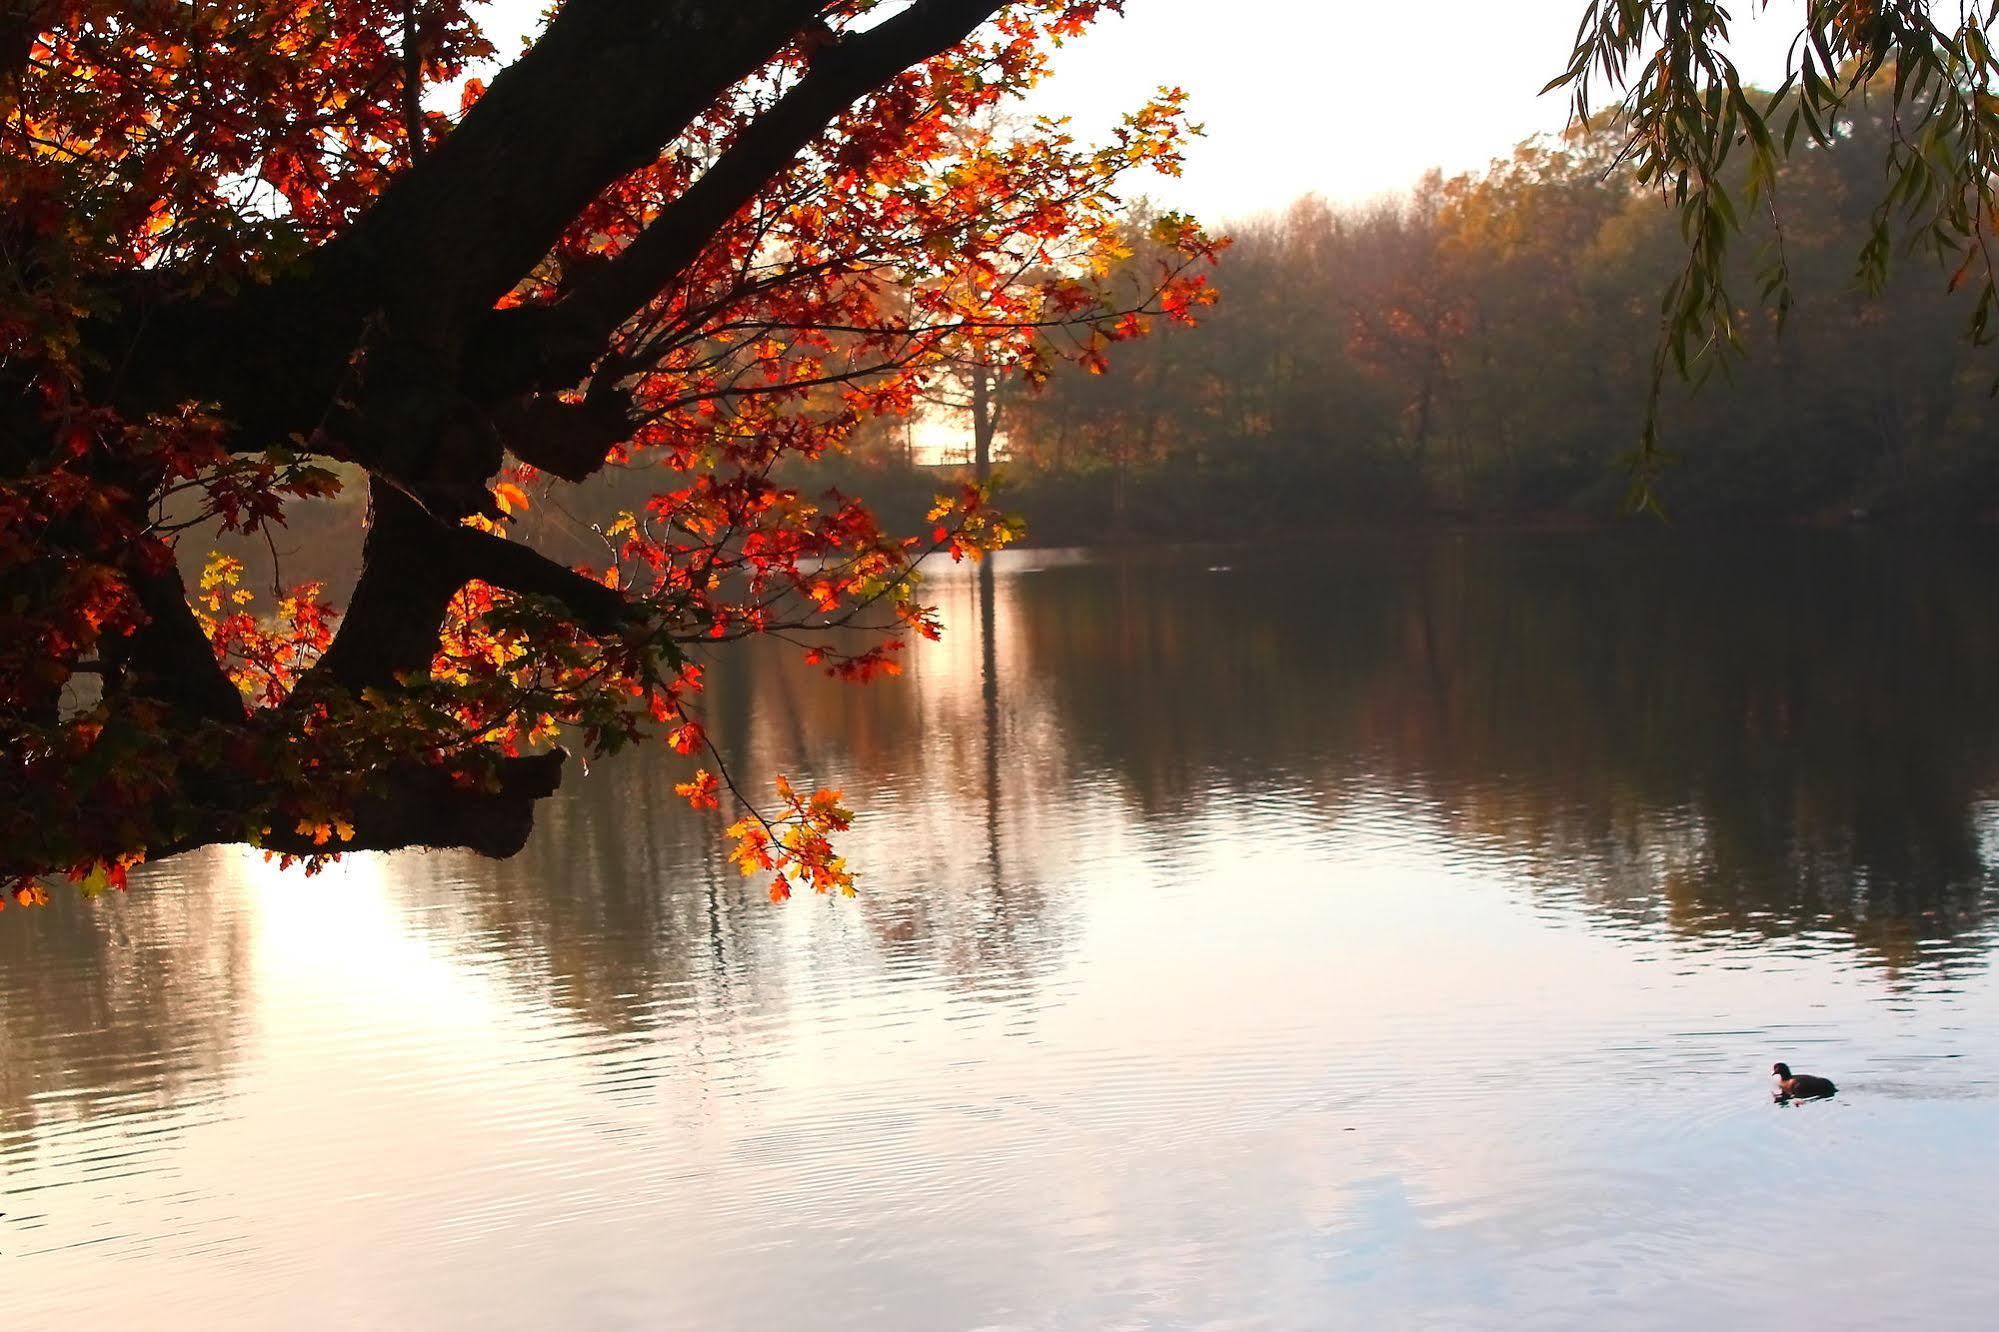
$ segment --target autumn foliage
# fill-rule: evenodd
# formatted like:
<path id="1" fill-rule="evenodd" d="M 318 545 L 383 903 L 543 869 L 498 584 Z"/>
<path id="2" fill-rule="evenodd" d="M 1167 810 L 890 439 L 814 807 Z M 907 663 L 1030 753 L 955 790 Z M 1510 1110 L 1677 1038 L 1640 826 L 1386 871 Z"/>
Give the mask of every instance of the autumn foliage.
<path id="1" fill-rule="evenodd" d="M 857 497 L 791 488 L 786 467 L 839 449 L 870 421 L 911 411 L 931 382 L 971 360 L 1031 385 L 1065 359 L 1093 368 L 1155 317 L 1192 321 L 1215 245 L 1187 218 L 1153 223 L 1154 272 L 1133 289 L 1121 183 L 1135 169 L 1175 170 L 1188 123 L 1170 90 L 1091 143 L 1018 109 L 1056 44 L 1118 6 L 1089 0 L 694 0 L 640 7 L 570 0 L 518 58 L 503 64 L 465 2 L 52 1 L 0 14 L 0 885 L 22 902 L 45 901 L 49 877 L 120 887 L 130 864 L 215 842 L 250 842 L 287 857 L 422 844 L 516 851 L 570 747 L 596 756 L 650 738 L 688 756 L 682 795 L 698 809 L 736 802 L 735 859 L 778 897 L 853 887 L 831 839 L 852 819 L 837 791 L 742 799 L 699 715 L 703 657 L 747 636 L 781 636 L 822 669 L 857 682 L 895 671 L 905 643 L 941 630 L 919 591 L 921 558 L 980 558 L 1019 530 L 978 485 L 950 489 L 919 533 L 886 532 Z M 254 536 L 346 486 L 366 485 L 371 525 L 354 587 L 252 587 L 241 562 L 180 549 L 217 531 Z M 518 538 L 520 516 L 609 466 L 655 478 L 643 507 L 595 516 L 602 555 L 579 567 Z"/>

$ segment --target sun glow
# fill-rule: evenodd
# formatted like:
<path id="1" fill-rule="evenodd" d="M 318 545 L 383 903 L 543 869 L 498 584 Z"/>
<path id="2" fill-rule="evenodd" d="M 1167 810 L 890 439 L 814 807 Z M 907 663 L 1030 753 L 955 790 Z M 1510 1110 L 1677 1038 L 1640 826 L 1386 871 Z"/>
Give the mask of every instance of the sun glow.
<path id="1" fill-rule="evenodd" d="M 218 871 L 231 888 L 254 901 L 254 953 L 260 990 L 266 1008 L 283 1012 L 287 1023 L 311 1021 L 311 1015 L 345 1009 L 335 1020 L 343 1027 L 353 1024 L 355 1004 L 382 1015 L 418 1010 L 474 1031 L 501 1020 L 500 1007 L 485 985 L 438 946 L 440 941 L 417 930 L 407 904 L 395 899 L 392 859 L 372 852 L 341 856 L 310 878 L 297 866 L 287 869 L 252 848 L 231 848 Z"/>

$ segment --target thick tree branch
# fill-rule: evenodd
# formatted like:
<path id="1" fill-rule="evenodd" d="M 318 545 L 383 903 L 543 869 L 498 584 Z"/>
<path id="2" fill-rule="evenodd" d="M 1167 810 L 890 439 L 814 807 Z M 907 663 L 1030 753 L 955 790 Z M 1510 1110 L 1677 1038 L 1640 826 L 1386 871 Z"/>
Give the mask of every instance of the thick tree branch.
<path id="1" fill-rule="evenodd" d="M 329 679 L 353 692 L 393 685 L 399 675 L 427 670 L 438 646 L 438 632 L 450 600 L 466 579 L 442 549 L 441 525 L 409 495 L 377 478 L 370 481 L 372 520 L 363 547 L 361 573 L 331 645 L 299 689 L 306 695 L 316 680 Z"/>
<path id="2" fill-rule="evenodd" d="M 257 845 L 266 851 L 299 856 L 340 852 L 421 848 L 470 850 L 489 857 L 506 858 L 519 852 L 532 831 L 534 805 L 557 791 L 568 753 L 559 747 L 545 753 L 519 757 L 492 757 L 489 781 L 468 787 L 445 768 L 412 766 L 379 774 L 373 789 L 358 799 L 346 814 L 353 836 L 343 840 L 315 841 L 311 834 L 298 832 L 293 813 L 280 813 Z M 242 839 L 235 809 L 224 807 L 214 826 L 198 828 L 177 842 L 147 849 L 155 860 L 208 845 L 236 843 Z"/>
<path id="3" fill-rule="evenodd" d="M 479 350 L 470 362 L 476 390 L 494 396 L 573 383 L 587 372 L 589 361 L 618 327 L 682 274 L 734 215 L 745 206 L 841 113 L 898 73 L 960 43 L 1003 6 L 1004 0 L 922 0 L 877 27 L 828 46 L 813 60 L 803 78 L 766 113 L 746 128 L 728 149 L 614 261 L 593 273 L 551 311 L 524 317 L 495 312 L 474 344 Z"/>
<path id="4" fill-rule="evenodd" d="M 639 12 L 616 0 L 569 0 L 531 51 L 501 73 L 461 123 L 388 188 L 368 214 L 316 256 L 309 268 L 267 287 L 169 302 L 147 301 L 143 284 L 129 284 L 121 317 L 93 337 L 105 362 L 125 368 L 102 395 L 133 415 L 192 398 L 220 402 L 245 448 L 260 448 L 316 429 L 372 324 L 394 340 L 373 350 L 367 373 L 462 381 L 476 404 L 491 406 L 539 386 L 575 383 L 620 323 L 686 268 L 723 225 L 842 111 L 900 71 L 960 42 L 1003 5 L 1003 0 L 920 0 L 884 23 L 824 48 L 798 83 L 619 259 L 555 310 L 497 315 L 490 307 L 543 257 L 586 204 L 619 177 L 647 163 L 723 92 L 764 65 L 819 13 L 824 0 L 664 0 Z M 366 442 L 328 439 L 329 450 L 411 481 L 421 479 L 417 460 L 373 458 Z"/>
<path id="5" fill-rule="evenodd" d="M 315 678 L 333 680 L 351 691 L 392 685 L 400 675 L 426 671 L 437 649 L 439 630 L 452 597 L 472 578 L 523 594 L 551 597 L 561 602 L 586 630 L 607 636 L 633 624 L 641 613 L 618 590 L 596 582 L 522 545 L 435 517 L 404 492 L 377 481 L 370 486 L 374 515 L 363 550 L 363 570 L 333 642 L 312 672 Z"/>
<path id="6" fill-rule="evenodd" d="M 723 93 L 767 63 L 823 5 L 823 0 L 658 0 L 638 6 L 626 0 L 568 0 L 533 47 L 494 78 L 485 95 L 415 169 L 398 178 L 354 228 L 327 247 L 312 283 L 324 293 L 345 287 L 350 305 L 420 307 L 447 323 L 487 310 L 545 255 L 585 206 L 615 180 L 646 164 Z"/>
<path id="7" fill-rule="evenodd" d="M 150 282 L 120 281 L 120 312 L 91 330 L 94 351 L 117 372 L 93 391 L 134 417 L 188 400 L 219 402 L 245 448 L 260 448 L 315 429 L 372 320 L 426 355 L 422 371 L 456 378 L 462 332 L 544 256 L 579 212 L 609 184 L 648 162 L 729 88 L 764 66 L 823 6 L 823 0 L 568 0 L 532 49 L 500 73 L 459 125 L 389 186 L 367 214 L 295 272 L 268 286 L 167 301 L 146 300 Z"/>
<path id="8" fill-rule="evenodd" d="M 240 721 L 246 713 L 243 697 L 218 662 L 209 640 L 195 619 L 178 572 L 171 567 L 156 570 L 140 567 L 127 570 L 127 576 L 146 621 L 129 636 L 106 644 L 113 668 L 107 675 L 107 689 L 163 702 L 184 720 Z"/>
<path id="9" fill-rule="evenodd" d="M 453 528 L 451 556 L 464 575 L 517 593 L 549 597 L 559 601 L 585 630 L 600 636 L 612 635 L 636 622 L 641 612 L 617 590 L 545 557 L 528 546 L 467 528 Z"/>
<path id="10" fill-rule="evenodd" d="M 580 482 L 601 469 L 612 446 L 630 437 L 635 426 L 628 394 L 592 393 L 584 402 L 573 403 L 547 397 L 525 398 L 495 410 L 492 420 L 506 448 L 522 461 L 569 482 Z"/>
<path id="11" fill-rule="evenodd" d="M 518 854 L 532 831 L 534 805 L 558 790 L 567 752 L 559 748 L 544 754 L 497 760 L 492 790 L 464 789 L 444 769 L 424 768 L 386 775 L 381 790 L 359 800 L 352 816 L 354 838 L 341 846 L 342 850 L 392 850 L 416 847 L 469 850 L 496 859 Z M 271 849 L 301 854 L 329 849 L 300 844 L 298 837 L 273 830 L 280 843 Z"/>

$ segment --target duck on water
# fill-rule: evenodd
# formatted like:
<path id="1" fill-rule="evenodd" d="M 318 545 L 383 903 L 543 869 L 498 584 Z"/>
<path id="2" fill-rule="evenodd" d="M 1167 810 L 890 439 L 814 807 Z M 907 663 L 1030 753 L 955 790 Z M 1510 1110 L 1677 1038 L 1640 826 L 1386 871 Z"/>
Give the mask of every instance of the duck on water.
<path id="1" fill-rule="evenodd" d="M 1779 1080 L 1778 1100 L 1825 1098 L 1834 1095 L 1837 1089 L 1834 1083 L 1826 1078 L 1808 1074 L 1793 1074 L 1787 1063 L 1779 1062 L 1774 1065 L 1773 1073 Z"/>

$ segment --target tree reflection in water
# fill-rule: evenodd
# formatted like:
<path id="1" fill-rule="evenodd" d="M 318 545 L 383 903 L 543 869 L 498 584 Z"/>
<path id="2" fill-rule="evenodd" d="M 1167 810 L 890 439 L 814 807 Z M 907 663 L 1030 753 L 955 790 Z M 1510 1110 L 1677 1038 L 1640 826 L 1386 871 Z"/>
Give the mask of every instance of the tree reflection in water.
<path id="1" fill-rule="evenodd" d="M 738 1021 L 920 980 L 999 1004 L 1032 994 L 1068 949 L 1093 855 L 1173 863 L 1182 838 L 1214 836 L 1218 809 L 1247 846 L 1261 835 L 1258 810 L 1331 853 L 1358 810 L 1401 810 L 1388 827 L 1468 873 L 1527 883 L 1539 905 L 1633 932 L 1667 929 L 1689 943 L 1839 946 L 1895 974 L 1983 964 L 1999 837 L 1999 632 L 1989 611 L 1995 547 L 1825 535 L 1732 541 L 1653 532 L 1618 535 L 1357 540 L 1262 554 L 1164 551 L 1090 557 L 1027 552 L 990 569 L 941 572 L 933 587 L 954 633 L 916 652 L 907 678 L 858 691 L 771 650 L 717 656 L 710 673 L 709 720 L 753 785 L 773 771 L 846 788 L 863 814 L 850 849 L 867 876 L 860 901 L 772 907 L 719 859 L 719 821 L 683 809 L 670 756 L 631 756 L 570 784 L 515 861 L 407 855 L 386 876 L 411 923 L 522 994 L 606 1035 L 634 1037 L 687 1019 Z M 227 1069 L 248 1002 L 242 978 L 249 910 L 194 860 L 152 868 L 129 899 L 0 917 L 0 1132 L 19 1136 L 45 1115 L 159 1101 Z"/>

